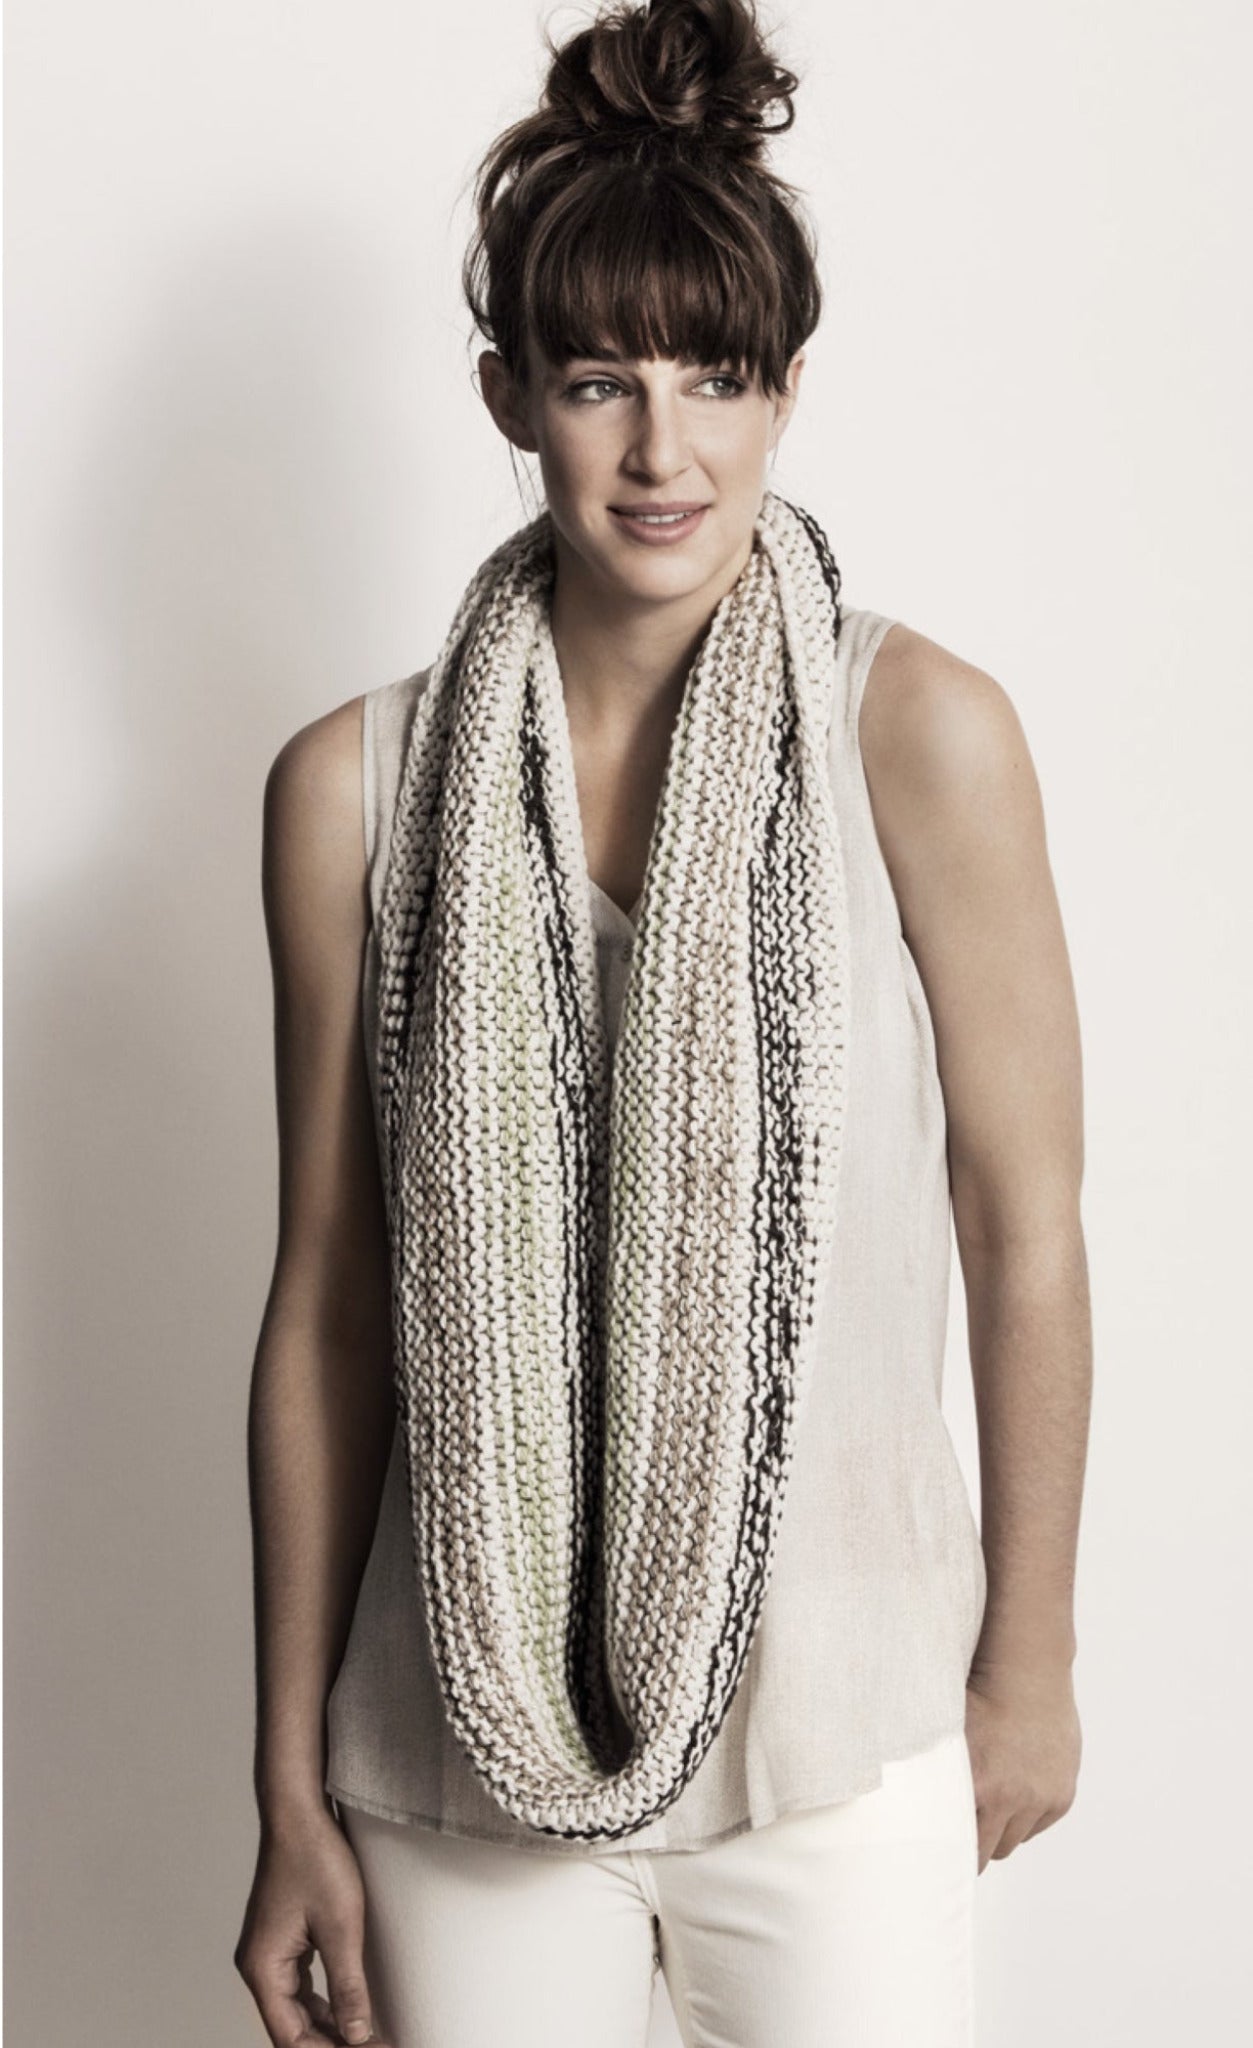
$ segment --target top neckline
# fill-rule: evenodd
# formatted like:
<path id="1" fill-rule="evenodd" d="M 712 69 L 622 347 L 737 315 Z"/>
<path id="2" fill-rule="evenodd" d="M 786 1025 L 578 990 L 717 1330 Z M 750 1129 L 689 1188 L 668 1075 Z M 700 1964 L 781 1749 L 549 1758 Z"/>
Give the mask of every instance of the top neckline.
<path id="1" fill-rule="evenodd" d="M 637 899 L 630 912 L 625 911 L 604 889 L 589 876 L 589 882 L 594 897 L 619 924 L 626 925 L 633 934 L 636 930 L 638 917 L 642 906 L 643 894 Z"/>
<path id="2" fill-rule="evenodd" d="M 571 821 L 570 836 L 576 845 L 580 864 L 587 878 L 594 906 L 599 906 L 602 918 L 634 934 L 643 902 L 643 892 L 628 913 L 591 876 L 587 864 L 579 806 L 572 744 L 561 669 L 552 630 L 551 607 L 546 603 L 539 607 L 535 644 L 551 695 L 551 710 L 556 731 L 557 777 Z"/>

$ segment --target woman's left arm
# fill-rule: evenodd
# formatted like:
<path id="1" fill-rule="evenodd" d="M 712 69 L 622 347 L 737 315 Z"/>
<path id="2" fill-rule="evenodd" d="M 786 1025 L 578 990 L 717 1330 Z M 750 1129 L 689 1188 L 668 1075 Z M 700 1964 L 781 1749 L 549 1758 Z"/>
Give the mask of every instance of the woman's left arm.
<path id="1" fill-rule="evenodd" d="M 894 625 L 881 644 L 865 687 L 859 731 L 875 824 L 932 1016 L 946 1112 L 953 1215 L 965 1290 L 979 1441 L 982 1543 L 988 1575 L 987 1605 L 967 1687 L 967 1728 L 979 1815 L 979 1869 L 1061 1817 L 1073 1800 L 1082 1744 L 1073 1691 L 1075 1565 L 1091 1400 L 1092 1344 L 1087 1262 L 1080 1213 L 1083 1143 L 1081 1052 L 1073 980 L 1049 861 L 1039 786 L 1020 722 L 1008 695 L 992 677 L 903 625 Z"/>

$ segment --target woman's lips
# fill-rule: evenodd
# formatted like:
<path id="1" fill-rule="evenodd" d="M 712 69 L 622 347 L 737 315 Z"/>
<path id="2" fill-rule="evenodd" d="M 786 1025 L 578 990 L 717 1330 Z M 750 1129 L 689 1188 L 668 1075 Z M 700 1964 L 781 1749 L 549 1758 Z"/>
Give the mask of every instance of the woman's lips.
<path id="1" fill-rule="evenodd" d="M 703 506 L 694 511 L 674 519 L 647 522 L 611 507 L 612 515 L 623 530 L 633 538 L 651 546 L 667 546 L 682 540 L 695 531 L 708 507 Z"/>

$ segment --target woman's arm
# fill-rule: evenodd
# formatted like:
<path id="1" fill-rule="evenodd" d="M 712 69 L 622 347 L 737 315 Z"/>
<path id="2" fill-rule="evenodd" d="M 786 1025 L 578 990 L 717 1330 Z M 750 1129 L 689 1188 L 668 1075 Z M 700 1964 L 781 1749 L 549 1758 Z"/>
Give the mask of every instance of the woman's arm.
<path id="1" fill-rule="evenodd" d="M 248 1422 L 249 1483 L 253 1530 L 257 1686 L 256 1793 L 262 1822 L 258 1871 L 235 1958 L 275 2042 L 327 2017 L 307 1974 L 311 1952 L 321 1952 L 341 2030 L 350 2041 L 367 2038 L 370 2002 L 362 1968 L 363 1892 L 355 1861 L 324 1794 L 326 1701 L 340 1663 L 375 1526 L 396 1420 L 391 1364 L 389 1252 L 361 1020 L 363 952 L 368 925 L 361 771 L 361 698 L 357 698 L 295 734 L 272 763 L 265 790 L 262 885 L 274 983 L 279 1182 L 277 1255 L 254 1363 Z"/>
<path id="2" fill-rule="evenodd" d="M 368 921 L 361 787 L 361 701 L 356 699 L 294 735 L 274 761 L 265 791 L 262 888 L 274 983 L 279 1203 L 276 1261 L 256 1354 L 249 1417 L 249 1474 L 254 1530 L 258 1698 L 256 1789 L 263 1820 L 297 1806 L 324 1806 L 324 1707 L 341 1659 L 373 1533 L 394 1426 L 387 1240 L 361 1024 L 361 976 Z"/>
<path id="3" fill-rule="evenodd" d="M 987 1607 L 969 1681 L 977 1696 L 970 1733 L 981 1808 L 981 1865 L 1060 1816 L 1072 1800 L 1080 1746 L 1070 1679 L 1075 1649 L 1073 1593 L 1091 1394 L 1091 1319 L 1080 1198 L 1083 1158 L 1081 1053 L 1074 990 L 1048 855 L 1039 786 L 1019 720 L 1006 693 L 990 676 L 898 624 L 885 636 L 866 684 L 860 732 L 876 827 L 932 1015 L 946 1111 L 954 1222 L 965 1287 L 978 1426 Z"/>

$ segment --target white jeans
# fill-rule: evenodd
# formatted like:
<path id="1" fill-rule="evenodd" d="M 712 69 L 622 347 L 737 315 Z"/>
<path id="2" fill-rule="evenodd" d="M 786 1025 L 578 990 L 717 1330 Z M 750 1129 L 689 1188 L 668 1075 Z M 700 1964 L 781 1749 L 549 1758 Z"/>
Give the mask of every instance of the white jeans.
<path id="1" fill-rule="evenodd" d="M 765 1826 L 698 1849 L 547 1855 L 511 1844 L 462 1838 L 340 1807 L 366 1889 L 365 1965 L 377 2029 L 392 2048 L 645 2048 L 655 1972 L 660 1967 L 686 2048 L 973 2048 L 973 1905 L 977 1866 L 977 1832 L 970 1759 L 963 1731 L 917 1756 L 885 1764 L 881 1787 L 840 1803 L 792 1812 Z"/>

